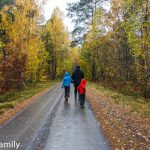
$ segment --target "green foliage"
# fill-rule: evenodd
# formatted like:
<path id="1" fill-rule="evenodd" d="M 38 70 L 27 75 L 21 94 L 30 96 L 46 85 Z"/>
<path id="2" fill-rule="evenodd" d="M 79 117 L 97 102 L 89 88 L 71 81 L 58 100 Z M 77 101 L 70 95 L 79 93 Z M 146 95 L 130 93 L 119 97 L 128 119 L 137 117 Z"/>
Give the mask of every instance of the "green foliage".
<path id="1" fill-rule="evenodd" d="M 83 21 L 82 24 L 87 30 L 83 41 L 81 50 L 82 66 L 85 67 L 87 63 L 89 64 L 86 68 L 85 74 L 93 81 L 100 81 L 109 82 L 113 84 L 117 82 L 127 83 L 131 81 L 134 86 L 139 88 L 142 94 L 146 97 L 150 97 L 150 62 L 150 55 L 149 51 L 150 47 L 149 40 L 150 42 L 150 22 L 149 0 L 139 0 L 136 2 L 133 0 L 121 1 L 117 0 L 111 0 L 110 2 L 111 6 L 109 12 L 104 10 L 100 7 L 95 7 L 92 17 L 92 23 L 87 24 Z M 83 15 L 84 18 L 88 13 L 91 18 L 91 13 L 85 9 L 80 10 L 81 7 L 87 8 L 89 3 L 85 3 L 80 6 L 80 2 L 84 2 L 79 0 L 79 2 L 71 4 L 70 5 L 69 13 L 70 17 L 74 17 L 78 12 L 80 16 L 79 10 Z M 80 23 L 82 20 L 79 21 L 80 18 L 77 15 L 75 18 L 76 23 Z M 78 10 L 74 8 L 79 7 Z M 78 37 L 80 38 L 80 33 Z"/>
<path id="2" fill-rule="evenodd" d="M 15 0 L 1 0 L 0 3 L 0 9 L 1 9 L 6 5 L 11 5 L 15 3 Z"/>
<path id="3" fill-rule="evenodd" d="M 94 15 L 97 10 L 98 7 L 99 9 L 102 5 L 101 6 L 102 1 L 100 0 L 89 0 L 91 1 L 84 0 L 80 0 L 80 1 L 73 3 L 68 3 L 68 7 L 67 8 L 68 12 L 68 16 L 73 19 L 71 20 L 75 23 L 75 27 L 72 34 L 73 36 L 73 45 L 75 45 L 79 43 L 82 43 L 84 39 L 85 34 L 86 34 L 89 28 L 89 26 L 93 24 L 93 21 Z"/>
<path id="4" fill-rule="evenodd" d="M 56 79 L 58 77 L 62 76 L 64 72 L 67 68 L 66 67 L 66 62 L 67 64 L 69 46 L 70 46 L 69 34 L 63 23 L 63 18 L 62 20 L 63 13 L 57 8 L 55 8 L 52 15 L 51 19 L 47 21 L 46 25 L 43 28 L 43 35 L 45 42 L 45 49 L 47 50 L 48 54 L 48 64 L 47 68 L 48 74 L 48 78 Z"/>

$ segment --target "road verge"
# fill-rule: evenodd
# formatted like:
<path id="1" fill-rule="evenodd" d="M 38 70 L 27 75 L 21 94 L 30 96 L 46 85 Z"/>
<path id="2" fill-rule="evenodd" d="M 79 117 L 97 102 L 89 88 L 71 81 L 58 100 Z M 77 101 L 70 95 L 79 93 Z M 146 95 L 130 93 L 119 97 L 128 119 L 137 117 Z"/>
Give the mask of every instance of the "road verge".
<path id="1" fill-rule="evenodd" d="M 115 91 L 114 90 L 113 96 L 109 94 L 109 92 L 104 91 L 99 88 L 93 87 L 88 87 L 87 90 L 87 95 L 88 99 L 90 102 L 102 129 L 107 137 L 112 149 L 113 150 L 135 149 L 144 150 L 149 150 L 150 140 L 150 117 L 146 114 L 150 112 L 149 111 L 148 108 L 149 102 L 145 102 L 141 100 L 141 101 L 138 99 L 134 102 L 136 106 L 140 105 L 141 109 L 137 107 L 134 107 L 138 109 L 133 109 L 133 99 L 130 103 L 127 99 L 128 98 L 124 96 L 122 100 L 118 95 L 114 96 Z M 144 106 L 145 108 L 145 112 L 139 110 L 144 110 Z M 125 101 L 127 102 L 122 102 Z"/>
<path id="2" fill-rule="evenodd" d="M 5 101 L 1 102 L 0 103 L 0 112 L 1 110 L 0 117 L 0 125 L 3 125 L 16 115 L 18 113 L 37 100 L 37 98 L 43 95 L 49 91 L 54 84 L 54 82 L 47 82 L 43 83 L 39 83 L 37 86 L 32 87 L 28 87 L 27 89 L 20 91 L 16 92 L 13 94 L 8 94 L 13 96 L 9 96 L 9 97 L 5 103 Z M 3 97 L 8 97 L 8 96 L 3 95 L 5 96 L 1 96 L 0 95 L 1 101 Z M 11 107 L 7 107 L 8 103 L 10 103 Z"/>

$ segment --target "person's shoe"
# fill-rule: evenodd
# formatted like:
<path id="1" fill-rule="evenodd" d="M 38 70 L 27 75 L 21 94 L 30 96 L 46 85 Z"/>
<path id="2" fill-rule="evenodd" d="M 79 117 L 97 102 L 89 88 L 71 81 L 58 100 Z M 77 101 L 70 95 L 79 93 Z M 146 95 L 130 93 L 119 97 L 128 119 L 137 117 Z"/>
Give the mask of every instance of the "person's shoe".
<path id="1" fill-rule="evenodd" d="M 85 108 L 85 106 L 84 105 L 80 105 L 80 108 Z"/>

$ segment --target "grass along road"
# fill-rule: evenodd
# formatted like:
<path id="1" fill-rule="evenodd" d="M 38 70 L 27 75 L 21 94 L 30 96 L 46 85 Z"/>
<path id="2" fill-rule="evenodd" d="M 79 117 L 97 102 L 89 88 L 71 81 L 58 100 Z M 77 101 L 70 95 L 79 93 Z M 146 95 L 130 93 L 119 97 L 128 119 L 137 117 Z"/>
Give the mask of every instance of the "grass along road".
<path id="1" fill-rule="evenodd" d="M 33 102 L 33 101 L 37 99 L 35 98 L 43 94 L 48 91 L 51 86 L 55 83 L 57 82 L 44 82 L 40 83 L 35 84 L 37 85 L 32 86 L 32 85 L 24 87 L 24 89 L 17 91 L 10 92 L 2 95 L 0 95 L 0 124 L 3 124 L 16 114 L 16 113 L 20 111 L 25 107 Z"/>

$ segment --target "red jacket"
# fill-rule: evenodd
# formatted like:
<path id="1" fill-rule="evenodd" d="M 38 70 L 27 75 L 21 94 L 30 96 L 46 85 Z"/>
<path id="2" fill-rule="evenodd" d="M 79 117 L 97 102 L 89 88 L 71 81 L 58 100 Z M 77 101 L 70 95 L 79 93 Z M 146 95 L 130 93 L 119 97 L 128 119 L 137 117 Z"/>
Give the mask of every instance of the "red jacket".
<path id="1" fill-rule="evenodd" d="M 79 84 L 77 91 L 78 89 L 79 94 L 85 94 L 86 90 L 85 86 L 86 88 L 86 80 L 84 79 L 82 79 L 80 85 Z"/>

